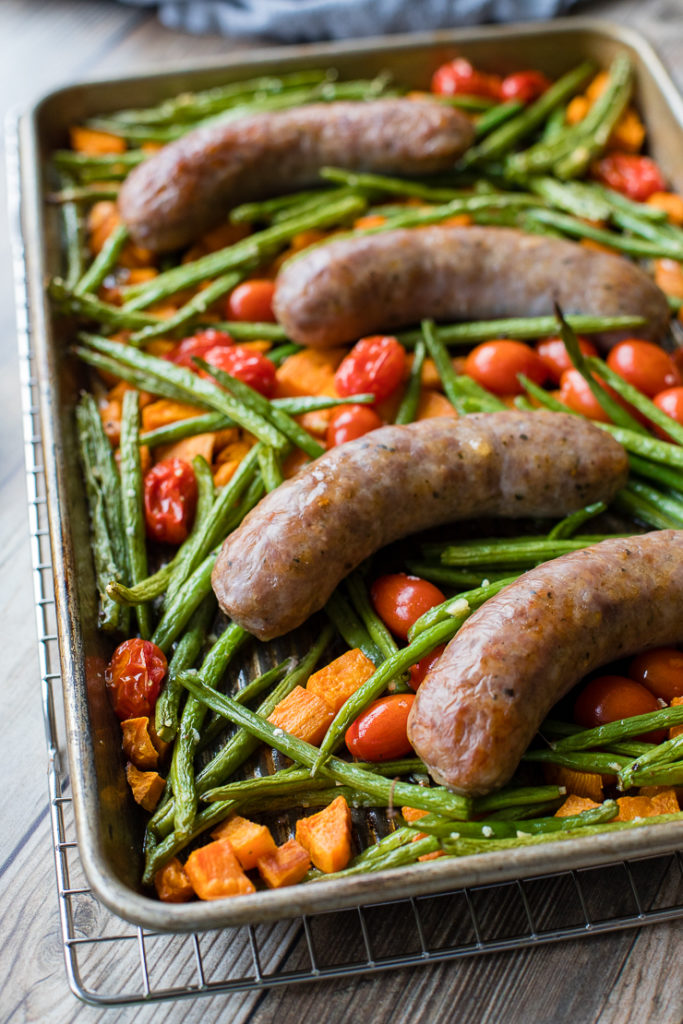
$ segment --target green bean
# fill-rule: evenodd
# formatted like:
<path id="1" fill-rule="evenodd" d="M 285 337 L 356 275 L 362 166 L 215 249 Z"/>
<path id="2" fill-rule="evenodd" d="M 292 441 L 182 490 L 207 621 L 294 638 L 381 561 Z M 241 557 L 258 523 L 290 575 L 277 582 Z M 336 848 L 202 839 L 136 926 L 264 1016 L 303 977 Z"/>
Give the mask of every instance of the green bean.
<path id="1" fill-rule="evenodd" d="M 447 203 L 455 199 L 461 199 L 470 197 L 472 192 L 447 188 L 438 188 L 418 182 L 384 175 L 356 172 L 334 167 L 323 167 L 320 172 L 320 176 L 325 180 L 344 184 L 350 187 L 392 194 L 403 195 L 440 203 Z"/>
<path id="2" fill-rule="evenodd" d="M 95 293 L 106 277 L 113 269 L 121 252 L 129 238 L 128 228 L 120 223 L 111 233 L 88 269 L 74 287 L 73 292 L 77 296 L 89 293 Z"/>
<path id="3" fill-rule="evenodd" d="M 441 560 L 445 565 L 462 566 L 478 565 L 483 566 L 501 566 L 524 569 L 567 553 L 585 548 L 617 534 L 599 534 L 569 538 L 551 539 L 544 535 L 515 538 L 499 538 L 457 542 L 445 545 L 433 544 L 424 544 L 422 548 L 426 555 L 437 555 L 441 550 Z"/>
<path id="4" fill-rule="evenodd" d="M 542 134 L 543 141 L 550 141 L 558 137 L 560 133 L 565 130 L 566 123 L 566 109 L 561 106 L 553 110 L 547 119 Z"/>
<path id="5" fill-rule="evenodd" d="M 623 211 L 616 211 L 612 216 L 613 222 L 624 230 L 655 243 L 663 243 L 667 245 L 678 245 L 679 254 L 678 259 L 683 261 L 683 233 L 680 239 L 669 232 L 669 224 L 664 225 Z"/>
<path id="6" fill-rule="evenodd" d="M 513 117 L 518 114 L 524 109 L 524 105 L 521 101 L 515 100 L 511 100 L 494 106 L 489 109 L 478 118 L 475 124 L 475 138 L 480 139 L 507 122 Z"/>
<path id="7" fill-rule="evenodd" d="M 430 95 L 430 99 L 436 100 L 442 104 L 474 112 L 487 111 L 495 106 L 495 100 L 491 98 L 463 93 L 458 93 L 453 95 Z"/>
<path id="8" fill-rule="evenodd" d="M 610 207 L 600 196 L 595 194 L 590 188 L 583 184 L 562 182 L 550 176 L 531 176 L 524 182 L 532 191 L 546 200 L 554 206 L 575 216 L 592 220 L 608 220 L 611 214 Z"/>
<path id="9" fill-rule="evenodd" d="M 683 448 L 678 445 L 608 424 L 596 423 L 598 427 L 609 433 L 629 452 L 660 464 L 676 468 L 683 467 Z"/>
<path id="10" fill-rule="evenodd" d="M 159 321 L 156 325 L 145 327 L 135 333 L 129 340 L 131 344 L 142 345 L 154 338 L 165 336 L 174 331 L 184 327 L 206 312 L 214 303 L 236 287 L 243 280 L 244 271 L 232 271 L 218 277 L 212 281 L 204 288 L 199 291 L 170 317 Z"/>
<path id="11" fill-rule="evenodd" d="M 638 494 L 634 493 L 629 483 L 616 496 L 613 500 L 613 508 L 618 512 L 657 529 L 681 529 L 680 520 L 671 516 L 657 505 Z"/>
<path id="12" fill-rule="evenodd" d="M 123 329 L 134 329 L 159 323 L 159 318 L 143 313 L 129 312 L 105 302 L 90 294 L 75 294 L 73 286 L 56 276 L 49 281 L 48 292 L 60 311 L 80 316 L 108 326 Z"/>
<path id="13" fill-rule="evenodd" d="M 642 771 L 637 777 L 637 785 L 642 786 L 656 786 L 677 787 L 683 785 L 683 765 L 680 761 L 674 764 L 668 764 L 654 767 L 650 769 Z"/>
<path id="14" fill-rule="evenodd" d="M 348 404 L 374 404 L 375 396 L 370 393 L 361 393 L 344 397 L 324 396 L 302 396 L 286 397 L 273 399 L 271 404 L 276 408 L 282 410 L 292 416 L 300 415 L 309 412 L 322 410 Z"/>
<path id="15" fill-rule="evenodd" d="M 268 353 L 268 358 L 277 366 L 279 366 L 290 356 L 302 351 L 302 346 L 292 343 L 287 343 L 279 346 Z"/>
<path id="16" fill-rule="evenodd" d="M 190 370 L 149 354 L 94 335 L 84 334 L 80 338 L 97 351 L 111 356 L 124 364 L 153 377 L 157 382 L 157 390 L 168 382 L 184 393 L 186 402 L 210 407 L 228 416 L 241 426 L 264 442 L 279 448 L 284 445 L 283 435 L 267 421 L 240 402 L 224 392 L 216 384 L 200 378 Z"/>
<path id="17" fill-rule="evenodd" d="M 94 185 L 75 185 L 63 188 L 57 192 L 49 193 L 46 198 L 48 202 L 58 205 L 66 204 L 92 203 L 103 200 L 117 200 L 119 190 L 118 185 L 113 183 L 109 184 L 99 183 Z"/>
<path id="18" fill-rule="evenodd" d="M 375 666 L 398 653 L 398 647 L 390 632 L 375 611 L 370 601 L 364 581 L 360 574 L 357 570 L 345 579 L 345 587 L 350 598 L 352 606 L 362 621 L 372 641 L 380 652 L 380 660 L 375 662 Z"/>
<path id="19" fill-rule="evenodd" d="M 267 322 L 227 321 L 220 321 L 210 324 L 206 323 L 202 326 L 211 327 L 229 334 L 236 340 L 267 340 L 277 342 L 283 342 L 287 340 L 286 332 L 279 324 Z M 275 349 L 267 354 L 270 359 Z"/>
<path id="20" fill-rule="evenodd" d="M 422 839 L 418 839 L 413 842 L 406 843 L 380 857 L 374 858 L 333 873 L 323 874 L 308 878 L 307 881 L 312 883 L 317 881 L 346 878 L 362 873 L 380 871 L 407 865 L 416 861 L 422 856 L 438 851 L 441 847 L 441 842 L 437 837 L 429 836 Z"/>
<path id="21" fill-rule="evenodd" d="M 545 739 L 547 735 L 559 737 L 578 734 L 583 731 L 583 727 L 572 723 L 562 722 L 556 720 L 546 719 L 539 728 L 538 734 Z M 625 755 L 629 757 L 638 757 L 654 749 L 654 744 L 646 742 L 632 740 L 612 743 L 607 746 L 607 752 Z"/>
<path id="22" fill-rule="evenodd" d="M 172 601 L 189 574 L 196 566 L 201 559 L 192 557 L 190 553 L 196 551 L 197 538 L 202 535 L 207 522 L 211 517 L 215 496 L 214 482 L 211 468 L 203 456 L 197 455 L 191 460 L 197 486 L 197 500 L 194 519 L 189 535 L 178 550 L 168 582 L 164 603 L 165 608 Z"/>
<path id="23" fill-rule="evenodd" d="M 564 817 L 544 817 L 521 820 L 512 820 L 490 819 L 474 822 L 461 822 L 455 823 L 442 820 L 438 821 L 431 815 L 421 818 L 418 823 L 420 830 L 443 838 L 450 837 L 453 832 L 458 832 L 458 838 L 483 838 L 490 839 L 514 837 L 521 831 L 528 835 L 539 835 L 576 829 L 613 820 L 620 813 L 616 800 L 607 800 L 596 808 L 591 808 L 578 814 Z"/>
<path id="24" fill-rule="evenodd" d="M 66 280 L 65 285 L 67 289 L 73 288 L 82 276 L 84 267 L 84 250 L 83 227 L 81 216 L 77 205 L 72 202 L 64 202 L 61 208 L 61 220 L 64 249 L 66 257 Z M 70 175 L 62 173 L 60 177 L 60 183 L 63 189 L 73 181 Z"/>
<path id="25" fill-rule="evenodd" d="M 325 606 L 326 614 L 351 650 L 357 647 L 377 667 L 383 659 L 382 653 L 372 639 L 363 623 L 341 592 L 337 588 L 328 600 Z"/>
<path id="26" fill-rule="evenodd" d="M 327 776 L 386 802 L 387 807 L 392 801 L 448 815 L 458 818 L 468 818 L 471 802 L 468 798 L 456 795 L 441 787 L 431 788 L 395 780 L 388 780 L 376 773 L 331 756 L 325 763 L 324 772 Z M 192 695 L 249 732 L 254 736 L 302 765 L 313 768 L 318 760 L 320 752 L 317 748 L 272 725 L 264 719 L 242 707 L 233 700 L 206 687 L 198 675 L 187 672 L 180 678 Z"/>
<path id="27" fill-rule="evenodd" d="M 415 420 L 419 405 L 422 384 L 421 379 L 426 350 L 424 343 L 421 339 L 415 347 L 414 356 L 407 385 L 394 421 L 398 425 L 408 424 Z"/>
<path id="28" fill-rule="evenodd" d="M 679 312 L 683 307 L 683 297 L 673 296 L 675 295 L 666 294 L 666 298 L 670 309 L 674 312 Z"/>
<path id="29" fill-rule="evenodd" d="M 604 361 L 591 357 L 586 360 L 589 368 L 598 372 L 613 389 L 639 412 L 646 416 L 648 420 L 665 430 L 678 445 L 683 445 L 683 427 L 664 412 L 640 391 L 617 374 Z"/>
<path id="30" fill-rule="evenodd" d="M 475 799 L 473 803 L 473 814 L 480 815 L 490 814 L 508 808 L 537 804 L 543 804 L 550 800 L 555 800 L 566 794 L 566 788 L 562 786 L 552 785 L 530 787 L 508 786 L 496 792 Z"/>
<path id="31" fill-rule="evenodd" d="M 511 807 L 503 807 L 489 815 L 486 819 L 487 821 L 498 820 L 512 821 L 511 820 L 519 821 L 556 811 L 564 801 L 564 795 L 555 799 L 538 804 L 529 804 Z"/>
<path id="32" fill-rule="evenodd" d="M 277 454 L 273 448 L 269 446 L 259 446 L 257 457 L 266 492 L 271 492 L 281 485 L 284 479 Z"/>
<path id="33" fill-rule="evenodd" d="M 140 150 L 131 150 L 121 153 L 93 154 L 77 152 L 70 150 L 56 150 L 52 155 L 52 159 L 57 168 L 63 171 L 77 173 L 84 169 L 94 169 L 106 175 L 113 169 L 120 167 L 132 168 L 147 159 L 147 154 Z"/>
<path id="34" fill-rule="evenodd" d="M 417 619 L 407 632 L 410 643 L 426 630 L 439 623 L 450 619 L 462 624 L 472 613 L 489 599 L 517 578 L 515 575 L 502 579 L 459 594 L 430 609 Z"/>
<path id="35" fill-rule="evenodd" d="M 528 215 L 531 219 L 558 229 L 571 237 L 588 238 L 614 249 L 636 257 L 653 258 L 665 257 L 680 260 L 681 254 L 678 245 L 667 240 L 656 243 L 615 233 L 606 229 L 599 228 L 557 211 L 539 208 L 529 211 Z"/>
<path id="36" fill-rule="evenodd" d="M 143 433 L 140 438 L 141 444 L 153 447 L 170 444 L 183 439 L 208 432 L 219 431 L 229 428 L 233 423 L 228 417 L 216 412 L 212 412 L 174 422 Z"/>
<path id="37" fill-rule="evenodd" d="M 647 752 L 639 756 L 622 771 L 619 778 L 622 790 L 634 785 L 639 785 L 639 777 L 642 772 L 665 767 L 675 767 L 672 763 L 680 759 L 683 754 L 683 733 L 675 737 L 667 740 L 653 747 Z M 683 771 L 683 764 L 675 766 Z"/>
<path id="38" fill-rule="evenodd" d="M 259 260 L 302 231 L 322 227 L 330 227 L 360 214 L 365 208 L 366 202 L 358 197 L 349 197 L 310 212 L 251 235 L 246 239 L 233 245 L 162 273 L 150 282 L 127 289 L 125 294 L 129 297 L 123 307 L 128 310 L 136 310 L 150 305 L 174 293 L 248 264 L 254 259 Z"/>
<path id="39" fill-rule="evenodd" d="M 178 683 L 177 678 L 179 673 L 193 666 L 205 641 L 208 628 L 214 613 L 215 605 L 212 596 L 208 596 L 199 606 L 189 621 L 188 628 L 179 640 L 172 658 L 169 663 L 167 677 L 156 703 L 155 710 L 155 728 L 159 738 L 170 743 L 175 737 L 178 730 L 178 716 L 180 701 L 184 691 Z"/>
<path id="40" fill-rule="evenodd" d="M 590 163 L 604 151 L 616 125 L 627 106 L 632 93 L 632 67 L 629 58 L 624 54 L 618 54 L 610 68 L 610 76 L 606 88 L 594 104 L 584 120 L 575 127 L 584 131 L 574 148 L 554 164 L 554 173 L 561 178 L 571 178 L 583 175 L 587 170 Z"/>
<path id="41" fill-rule="evenodd" d="M 649 484 L 634 479 L 630 479 L 626 487 L 630 493 L 644 499 L 665 515 L 678 522 L 683 528 L 683 501 L 664 494 Z"/>
<path id="42" fill-rule="evenodd" d="M 109 597 L 118 604 L 132 606 L 142 602 L 150 601 L 159 596 L 166 590 L 173 568 L 173 561 L 164 566 L 151 576 L 132 587 L 128 587 L 118 582 L 111 582 L 112 576 L 105 590 Z"/>
<path id="43" fill-rule="evenodd" d="M 486 583 L 507 578 L 509 574 L 504 571 L 500 572 L 488 572 L 484 570 L 446 567 L 440 564 L 436 565 L 411 559 L 406 561 L 406 566 L 412 574 L 426 578 L 437 584 L 459 588 L 466 586 L 480 586 Z"/>
<path id="44" fill-rule="evenodd" d="M 243 203 L 232 209 L 229 218 L 231 223 L 250 223 L 265 221 L 270 221 L 275 214 L 286 209 L 296 207 L 300 202 L 327 194 L 323 187 L 294 192 L 259 201 Z"/>
<path id="45" fill-rule="evenodd" d="M 273 214 L 270 224 L 275 225 L 287 222 L 291 217 L 298 217 L 327 207 L 328 203 L 337 202 L 346 198 L 364 198 L 367 202 L 367 197 L 357 189 L 343 187 L 325 190 L 317 196 L 301 201 Z"/>
<path id="46" fill-rule="evenodd" d="M 570 538 L 587 522 L 606 511 L 607 506 L 603 501 L 598 501 L 572 513 L 561 520 L 548 532 L 548 540 L 566 539 Z"/>
<path id="47" fill-rule="evenodd" d="M 629 463 L 632 473 L 661 484 L 674 490 L 683 501 L 683 473 L 679 470 L 672 469 L 652 462 L 637 455 L 629 454 Z"/>
<path id="48" fill-rule="evenodd" d="M 440 339 L 439 334 L 433 322 L 425 320 L 422 324 L 422 333 L 425 345 L 428 352 L 435 364 L 445 392 L 446 396 L 458 412 L 462 412 L 462 398 L 466 395 L 481 401 L 482 411 L 493 411 L 506 408 L 503 402 L 478 384 L 469 377 L 464 375 L 460 376 L 453 369 L 447 349 Z"/>
<path id="49" fill-rule="evenodd" d="M 296 664 L 295 659 L 289 658 L 258 676 L 236 692 L 235 697 L 242 703 L 247 704 L 272 686 L 281 682 L 284 677 L 290 673 Z M 207 727 L 203 729 L 197 750 L 202 751 L 214 741 L 226 728 L 228 724 L 221 716 L 215 716 Z"/>
<path id="50" fill-rule="evenodd" d="M 410 667 L 440 644 L 450 640 L 459 627 L 459 623 L 451 618 L 424 632 L 414 641 L 381 664 L 375 672 L 344 704 L 332 722 L 322 743 L 314 768 L 316 772 L 343 737 L 348 727 L 368 704 L 381 694 L 390 681 Z"/>
<path id="51" fill-rule="evenodd" d="M 151 638 L 166 654 L 196 609 L 211 590 L 211 574 L 217 555 L 211 552 L 199 565 L 178 590 L 173 600 L 169 602 Z"/>
<path id="52" fill-rule="evenodd" d="M 174 798 L 174 831 L 183 839 L 191 833 L 198 806 L 198 796 L 193 765 L 194 757 L 200 738 L 200 731 L 208 709 L 192 696 L 188 696 L 181 718 L 169 775 Z M 200 671 L 207 687 L 214 688 L 222 677 L 233 656 L 249 637 L 246 631 L 236 624 L 231 622 L 205 658 Z M 180 672 L 177 677 L 181 684 L 186 675 Z"/>
<path id="53" fill-rule="evenodd" d="M 557 321 L 555 315 L 542 317 L 507 318 L 469 323 L 439 325 L 439 338 L 443 344 L 469 345 L 474 342 L 505 337 L 524 340 L 543 337 L 557 333 Z M 565 318 L 568 324 L 579 334 L 601 333 L 605 331 L 627 330 L 641 326 L 645 323 L 643 317 L 601 317 L 578 315 L 570 315 Z M 420 329 L 398 333 L 398 338 L 405 346 L 410 347 L 423 337 Z"/>
<path id="54" fill-rule="evenodd" d="M 485 160 L 500 158 L 510 151 L 517 142 L 530 134 L 558 107 L 563 104 L 575 94 L 594 72 L 594 66 L 586 61 L 560 78 L 538 99 L 515 117 L 494 131 L 466 153 L 460 165 L 467 167 Z"/>
<path id="55" fill-rule="evenodd" d="M 635 215 L 639 217 L 661 222 L 665 222 L 669 219 L 666 211 L 660 208 L 632 200 L 617 191 L 597 183 L 591 183 L 589 187 L 604 200 L 609 207 L 615 210 Z"/>
<path id="56" fill-rule="evenodd" d="M 197 836 L 209 828 L 218 824 L 236 810 L 239 805 L 237 801 L 227 801 L 223 803 L 216 803 L 204 809 L 196 815 L 190 831 L 186 836 L 180 837 L 176 834 L 166 832 L 165 837 L 162 841 L 157 843 L 152 841 L 154 835 L 148 831 L 145 842 L 145 867 L 142 878 L 142 883 L 149 886 L 153 883 L 155 873 L 166 863 L 186 847 Z"/>
<path id="57" fill-rule="evenodd" d="M 130 584 L 133 586 L 148 577 L 145 527 L 139 429 L 140 424 L 139 395 L 137 391 L 128 390 L 124 393 L 122 406 L 120 448 L 120 484 L 122 500 L 122 519 L 123 533 L 126 545 Z M 134 607 L 140 635 L 145 641 L 150 638 L 152 631 L 152 618 L 150 604 L 140 603 Z"/>
<path id="58" fill-rule="evenodd" d="M 604 746 L 623 739 L 656 730 L 682 724 L 683 720 L 683 706 L 664 707 L 657 711 L 623 719 L 566 737 L 554 744 L 554 749 L 558 751 L 576 751 L 598 746 Z"/>
<path id="59" fill-rule="evenodd" d="M 572 751 L 558 750 L 554 744 L 550 749 L 535 750 L 527 751 L 522 758 L 522 763 L 539 763 L 559 765 L 578 772 L 606 774 L 617 774 L 630 763 L 630 759 L 620 755 L 597 752 L 584 753 Z"/>
<path id="60" fill-rule="evenodd" d="M 326 451 L 308 432 L 282 409 L 275 406 L 266 398 L 247 384 L 233 376 L 199 358 L 195 358 L 195 362 L 205 371 L 213 375 L 218 382 L 249 410 L 269 423 L 282 435 L 312 458 L 317 458 Z"/>

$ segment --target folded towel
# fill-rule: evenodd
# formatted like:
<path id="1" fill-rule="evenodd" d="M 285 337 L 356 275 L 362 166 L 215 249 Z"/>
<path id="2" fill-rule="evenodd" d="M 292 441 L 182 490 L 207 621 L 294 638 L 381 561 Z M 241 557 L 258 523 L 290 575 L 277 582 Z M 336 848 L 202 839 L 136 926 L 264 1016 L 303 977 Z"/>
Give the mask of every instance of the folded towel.
<path id="1" fill-rule="evenodd" d="M 489 22 L 546 19 L 568 11 L 578 0 L 122 0 L 127 3 L 142 6 L 158 6 L 160 20 L 167 27 L 197 33 L 220 33 L 230 37 L 263 36 L 289 42 L 314 41 L 454 27 Z"/>

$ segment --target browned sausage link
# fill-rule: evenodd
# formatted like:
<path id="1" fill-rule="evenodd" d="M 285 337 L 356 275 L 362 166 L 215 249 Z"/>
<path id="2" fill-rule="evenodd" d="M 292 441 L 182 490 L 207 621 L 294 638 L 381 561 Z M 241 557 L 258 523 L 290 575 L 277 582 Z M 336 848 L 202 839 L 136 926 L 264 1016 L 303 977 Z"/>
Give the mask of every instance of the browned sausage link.
<path id="1" fill-rule="evenodd" d="M 261 639 L 271 639 L 296 627 L 323 606 L 341 579 L 379 548 L 409 534 L 444 523 L 480 516 L 522 517 L 562 515 L 597 500 L 609 501 L 626 480 L 627 462 L 623 448 L 588 421 L 573 416 L 544 412 L 506 412 L 472 415 L 461 419 L 435 418 L 403 426 L 388 426 L 331 450 L 265 497 L 224 544 L 214 568 L 212 583 L 221 607 L 232 619 Z"/>
<path id="2" fill-rule="evenodd" d="M 157 252 L 177 249 L 218 223 L 235 204 L 317 184 L 319 169 L 328 164 L 356 170 L 415 175 L 446 171 L 473 140 L 473 127 L 463 114 L 432 101 L 395 98 L 365 102 L 342 102 L 310 105 L 282 111 L 263 113 L 196 130 L 169 145 L 130 173 L 119 194 L 120 213 L 136 242 Z"/>
<path id="3" fill-rule="evenodd" d="M 599 316 L 642 315 L 648 323 L 635 334 L 657 340 L 667 328 L 669 313 L 665 295 L 639 267 L 618 256 L 589 249 L 573 242 L 524 233 L 509 228 L 436 226 L 422 229 L 404 229 L 341 239 L 315 248 L 286 264 L 278 278 L 274 304 L 275 314 L 290 338 L 304 345 L 326 347 L 354 341 L 363 336 L 419 323 L 422 318 L 450 321 L 553 314 L 554 301 L 566 312 Z M 599 339 L 609 344 L 612 338 Z"/>
<path id="4" fill-rule="evenodd" d="M 683 531 L 661 531 L 629 538 L 609 540 L 559 558 L 527 572 L 484 605 L 465 623 L 420 687 L 409 720 L 409 738 L 435 780 L 465 794 L 481 795 L 501 787 L 511 778 L 523 754 L 549 709 L 587 673 L 613 660 L 653 647 L 683 641 Z"/>

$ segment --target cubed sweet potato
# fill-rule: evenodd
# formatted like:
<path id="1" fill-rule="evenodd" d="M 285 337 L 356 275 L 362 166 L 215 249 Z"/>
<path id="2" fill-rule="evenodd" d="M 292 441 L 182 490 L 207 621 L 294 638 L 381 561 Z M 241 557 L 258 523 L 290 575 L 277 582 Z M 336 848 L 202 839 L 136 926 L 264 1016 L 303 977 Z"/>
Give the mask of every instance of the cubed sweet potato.
<path id="1" fill-rule="evenodd" d="M 149 404 L 142 410 L 141 425 L 143 432 L 148 432 L 184 420 L 193 418 L 202 414 L 203 410 L 191 405 L 161 398 Z"/>
<path id="2" fill-rule="evenodd" d="M 311 860 L 308 852 L 293 838 L 284 844 L 276 848 L 274 852 L 267 854 L 259 859 L 257 865 L 260 874 L 267 887 L 273 889 L 296 884 L 301 881 L 308 871 L 311 865 Z"/>
<path id="3" fill-rule="evenodd" d="M 573 816 L 590 809 L 599 806 L 595 801 L 586 797 L 578 796 L 574 794 L 570 794 L 562 805 L 555 813 L 555 817 L 564 817 Z"/>
<path id="4" fill-rule="evenodd" d="M 259 859 L 275 852 L 276 844 L 269 829 L 264 825 L 260 825 L 238 815 L 233 815 L 211 832 L 212 839 L 228 839 L 240 864 L 245 871 L 250 870 L 256 866 Z"/>
<path id="5" fill-rule="evenodd" d="M 562 766 L 549 764 L 543 767 L 547 783 L 565 787 L 568 794 L 587 798 L 600 804 L 603 800 L 603 779 L 601 775 L 596 773 L 580 772 Z"/>
<path id="6" fill-rule="evenodd" d="M 640 818 L 652 817 L 667 814 L 678 813 L 679 807 L 677 796 L 672 788 L 652 796 L 644 796 L 622 797 L 618 799 L 619 812 L 616 821 L 631 821 Z"/>
<path id="7" fill-rule="evenodd" d="M 449 400 L 442 394 L 438 391 L 430 389 L 423 388 L 420 395 L 417 411 L 416 419 L 419 420 L 436 417 L 457 417 L 457 412 Z"/>
<path id="8" fill-rule="evenodd" d="M 78 152 L 91 155 L 115 154 L 124 152 L 126 148 L 125 140 L 116 135 L 79 126 L 72 126 L 69 131 L 71 147 Z"/>
<path id="9" fill-rule="evenodd" d="M 334 715 L 326 703 L 317 695 L 297 685 L 275 708 L 267 720 L 274 726 L 309 743 L 316 745 L 322 740 Z"/>
<path id="10" fill-rule="evenodd" d="M 150 734 L 150 719 L 146 716 L 142 716 L 121 721 L 122 737 L 122 747 L 127 758 L 134 766 L 142 771 L 155 770 L 158 766 L 159 755 Z"/>
<path id="11" fill-rule="evenodd" d="M 360 649 L 355 648 L 346 652 L 310 676 L 306 685 L 306 689 L 320 697 L 335 715 L 351 695 L 359 689 L 375 671 L 375 665 Z"/>
<path id="12" fill-rule="evenodd" d="M 344 869 L 351 858 L 351 814 L 347 803 L 343 796 L 339 796 L 323 810 L 311 816 L 298 820 L 296 827 L 296 839 L 309 853 L 313 864 L 325 873 L 331 873 Z"/>
<path id="13" fill-rule="evenodd" d="M 175 458 L 191 463 L 193 458 L 197 455 L 203 456 L 207 462 L 211 465 L 215 440 L 215 432 L 209 432 L 182 439 L 172 444 L 159 446 L 156 450 L 157 461 Z"/>
<path id="14" fill-rule="evenodd" d="M 225 839 L 218 839 L 192 852 L 185 863 L 185 871 L 196 894 L 201 900 L 214 900 L 254 892 L 256 888 L 243 871 L 229 841 Z"/>
<path id="15" fill-rule="evenodd" d="M 683 724 L 679 725 L 673 726 L 669 728 L 669 734 L 668 738 L 671 739 L 683 734 Z M 671 706 L 681 706 L 683 703 L 683 697 L 675 697 L 670 702 Z"/>
<path id="16" fill-rule="evenodd" d="M 141 771 L 129 762 L 126 767 L 126 775 L 134 800 L 150 813 L 155 809 L 164 789 L 165 781 L 161 775 L 155 771 Z"/>
<path id="17" fill-rule="evenodd" d="M 675 193 L 665 192 L 654 192 L 647 200 L 648 204 L 661 209 L 665 210 L 668 216 L 669 222 L 678 226 L 683 226 L 683 197 Z"/>
<path id="18" fill-rule="evenodd" d="M 193 899 L 195 894 L 188 876 L 178 858 L 174 857 L 156 872 L 154 876 L 154 885 L 159 899 L 164 902 L 177 903 L 186 902 Z"/>
<path id="19" fill-rule="evenodd" d="M 284 360 L 276 372 L 277 384 L 276 397 L 287 397 L 311 395 L 335 395 L 334 378 L 336 370 L 346 353 L 345 348 L 315 349 L 306 348 Z"/>

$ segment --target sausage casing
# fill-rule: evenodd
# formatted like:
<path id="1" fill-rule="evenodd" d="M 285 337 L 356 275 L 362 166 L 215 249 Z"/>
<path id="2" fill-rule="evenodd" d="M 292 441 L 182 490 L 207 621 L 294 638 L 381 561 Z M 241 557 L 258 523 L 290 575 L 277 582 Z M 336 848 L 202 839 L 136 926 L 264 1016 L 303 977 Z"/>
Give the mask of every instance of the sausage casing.
<path id="1" fill-rule="evenodd" d="M 645 317 L 647 324 L 628 333 L 657 340 L 665 332 L 670 316 L 665 295 L 642 269 L 620 256 L 589 249 L 573 242 L 496 227 L 459 227 L 442 225 L 417 229 L 401 229 L 339 239 L 311 249 L 286 264 L 277 278 L 274 311 L 291 339 L 306 346 L 327 347 L 355 341 L 361 337 L 419 323 L 424 317 L 447 322 L 552 314 L 557 301 L 564 313 L 603 316 L 633 315 Z M 615 338 L 597 335 L 608 346 Z"/>
<path id="2" fill-rule="evenodd" d="M 266 496 L 224 543 L 213 571 L 212 584 L 224 613 L 261 639 L 271 639 L 295 628 L 323 606 L 341 579 L 380 547 L 422 529 L 478 516 L 560 516 L 597 500 L 609 501 L 626 480 L 628 459 L 620 445 L 585 419 L 557 413 L 508 411 L 491 414 L 475 414 L 460 419 L 434 418 L 403 426 L 384 427 L 329 451 Z"/>
<path id="3" fill-rule="evenodd" d="M 410 716 L 408 729 L 410 741 L 436 781 L 464 794 L 483 795 L 507 783 L 549 709 L 587 673 L 611 661 L 650 648 L 683 641 L 683 531 L 665 530 L 628 538 L 614 538 L 533 568 L 492 598 L 468 619 L 420 687 Z"/>
<path id="4" fill-rule="evenodd" d="M 320 181 L 318 171 L 327 164 L 350 169 L 410 175 L 429 174 L 449 169 L 474 138 L 471 124 L 462 113 L 433 101 L 398 98 L 361 102 L 344 102 L 313 104 L 280 111 L 263 113 L 200 128 L 170 144 L 131 172 L 121 188 L 118 201 L 121 215 L 136 243 L 158 252 L 177 249 L 219 223 L 228 211 L 240 203 L 314 185 Z"/>

